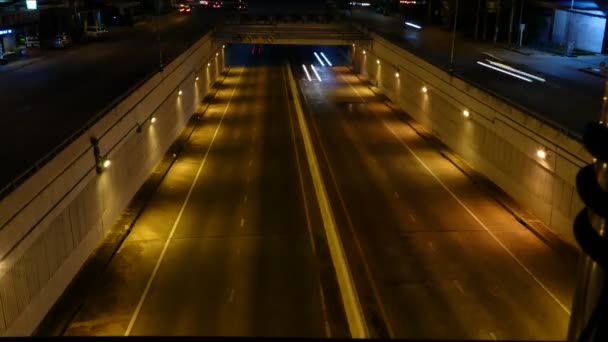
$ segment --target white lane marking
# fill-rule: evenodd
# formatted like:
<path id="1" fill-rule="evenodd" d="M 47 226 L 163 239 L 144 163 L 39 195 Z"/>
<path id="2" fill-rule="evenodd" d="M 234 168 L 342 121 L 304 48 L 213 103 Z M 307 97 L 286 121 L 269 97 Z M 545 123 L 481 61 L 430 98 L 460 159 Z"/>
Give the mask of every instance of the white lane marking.
<path id="1" fill-rule="evenodd" d="M 411 213 L 410 212 L 409 216 L 413 222 L 416 222 L 416 220 L 413 214 Z"/>
<path id="2" fill-rule="evenodd" d="M 531 271 L 519 260 L 507 246 L 502 243 L 498 238 L 474 213 L 465 203 L 461 201 L 459 197 L 453 192 L 443 182 L 424 162 L 397 134 L 386 122 L 383 118 L 378 118 L 383 124 L 395 137 L 415 158 L 426 170 L 460 205 L 503 249 L 542 289 L 570 316 L 570 311 Z M 363 99 L 359 92 L 351 83 L 351 82 L 341 75 L 341 76 L 359 96 L 359 97 Z"/>
<path id="3" fill-rule="evenodd" d="M 493 340 L 497 340 L 497 338 L 494 333 L 490 332 L 489 334 Z"/>
<path id="4" fill-rule="evenodd" d="M 233 289 L 232 288 L 230 294 L 229 298 L 229 302 L 232 303 L 234 299 L 235 290 Z"/>
<path id="5" fill-rule="evenodd" d="M 394 194 L 397 199 L 399 199 L 399 195 L 395 190 Z"/>
<path id="6" fill-rule="evenodd" d="M 369 332 L 366 323 L 361 305 L 356 291 L 351 273 L 345 255 L 342 243 L 338 234 L 334 216 L 324 184 L 306 121 L 303 112 L 295 82 L 290 68 L 287 66 L 290 87 L 308 162 L 309 168 L 321 214 L 332 259 L 336 272 L 338 283 L 344 306 L 349 329 L 353 338 L 365 338 L 369 336 Z"/>
<path id="7" fill-rule="evenodd" d="M 454 284 L 459 291 L 463 294 L 464 294 L 464 291 L 460 284 L 457 280 L 453 280 Z"/>
<path id="8" fill-rule="evenodd" d="M 167 250 L 172 237 L 180 221 L 186 206 L 187 205 L 193 191 L 195 185 L 200 175 L 218 132 L 238 86 L 242 73 L 242 69 L 236 83 L 234 88 L 216 129 L 213 135 L 212 139 L 194 178 L 176 219 L 173 225 L 169 235 L 164 245 L 159 258 L 157 261 L 152 273 L 141 296 L 125 332 L 123 336 L 129 336 L 130 333 L 138 316 L 153 281 L 156 275 Z"/>
<path id="9" fill-rule="evenodd" d="M 244 218 L 241 218 L 240 223 L 240 227 L 243 227 L 245 222 Z"/>
<path id="10" fill-rule="evenodd" d="M 428 244 L 430 248 L 433 252 L 437 252 L 436 251 L 434 244 L 432 242 L 428 242 Z"/>
<path id="11" fill-rule="evenodd" d="M 247 203 L 248 199 L 248 197 L 249 196 L 245 195 L 243 201 L 245 203 Z"/>

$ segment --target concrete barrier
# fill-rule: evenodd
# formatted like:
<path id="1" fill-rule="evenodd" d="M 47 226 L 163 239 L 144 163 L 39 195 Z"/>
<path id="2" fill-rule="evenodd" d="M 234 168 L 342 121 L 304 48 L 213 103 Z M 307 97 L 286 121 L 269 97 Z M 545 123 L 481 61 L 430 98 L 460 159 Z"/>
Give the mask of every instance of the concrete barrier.
<path id="1" fill-rule="evenodd" d="M 0 336 L 30 335 L 97 245 L 103 239 L 114 222 L 184 127 L 224 67 L 224 53 L 221 45 L 208 34 L 165 67 L 163 71 L 155 74 L 108 110 L 104 116 L 29 179 L 0 202 Z M 100 174 L 96 173 L 91 136 L 99 139 L 100 154 L 111 161 L 111 166 Z"/>
<path id="2" fill-rule="evenodd" d="M 583 147 L 579 139 L 555 125 L 524 111 L 493 94 L 449 74 L 377 35 L 372 34 L 372 43 L 367 46 L 355 46 L 353 52 L 353 68 L 371 81 L 397 105 L 458 154 L 472 167 L 486 176 L 550 228 L 559 238 L 576 247 L 572 231 L 572 223 L 575 215 L 582 209 L 583 205 L 576 192 L 575 177 L 578 170 L 592 159 Z M 536 154 L 540 149 L 546 153 L 546 158 L 541 158 Z M 462 115 L 466 109 L 469 116 Z"/>

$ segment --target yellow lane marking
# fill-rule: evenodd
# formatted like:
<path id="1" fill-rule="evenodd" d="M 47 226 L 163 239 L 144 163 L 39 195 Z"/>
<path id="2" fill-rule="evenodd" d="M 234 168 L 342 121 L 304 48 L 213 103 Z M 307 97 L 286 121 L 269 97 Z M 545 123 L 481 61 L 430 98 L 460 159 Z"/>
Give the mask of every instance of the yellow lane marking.
<path id="1" fill-rule="evenodd" d="M 316 248 L 312 231 L 312 227 L 308 204 L 306 198 L 306 192 L 303 178 L 299 152 L 297 146 L 294 124 L 292 118 L 292 108 L 288 104 L 289 119 L 293 144 L 298 172 L 300 187 L 302 195 L 308 232 L 310 244 L 315 258 L 317 257 Z M 325 337 L 329 338 L 332 334 L 327 315 L 326 303 L 323 288 L 320 279 L 318 279 L 318 283 L 325 330 Z M 287 97 L 289 92 L 287 88 L 287 83 L 286 81 L 284 89 Z M 282 77 L 286 77 L 284 73 Z"/>

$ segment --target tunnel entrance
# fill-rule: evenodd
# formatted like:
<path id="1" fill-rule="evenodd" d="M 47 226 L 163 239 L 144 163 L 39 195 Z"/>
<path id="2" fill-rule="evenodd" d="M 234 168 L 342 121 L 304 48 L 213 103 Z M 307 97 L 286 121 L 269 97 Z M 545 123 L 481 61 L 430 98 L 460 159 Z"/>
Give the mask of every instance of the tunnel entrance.
<path id="1" fill-rule="evenodd" d="M 351 45 L 287 45 L 265 44 L 226 44 L 225 53 L 225 62 L 227 66 L 267 66 L 284 64 L 287 62 L 299 64 L 312 64 L 324 66 L 337 66 L 350 65 L 351 61 Z"/>

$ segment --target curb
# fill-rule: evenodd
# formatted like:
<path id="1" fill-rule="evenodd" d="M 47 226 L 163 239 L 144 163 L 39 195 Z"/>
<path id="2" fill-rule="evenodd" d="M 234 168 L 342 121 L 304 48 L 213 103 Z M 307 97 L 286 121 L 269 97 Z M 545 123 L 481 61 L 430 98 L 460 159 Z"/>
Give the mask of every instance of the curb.
<path id="1" fill-rule="evenodd" d="M 230 67 L 223 72 L 223 77 L 220 81 L 216 81 L 217 86 L 203 98 L 207 104 L 200 113 L 194 112 L 186 126 L 177 138 L 169 147 L 166 153 L 151 172 L 149 177 L 135 194 L 127 207 L 123 209 L 121 214 L 114 222 L 110 231 L 89 256 L 81 268 L 35 329 L 31 336 L 63 336 L 67 330 L 70 324 L 87 302 L 88 294 L 93 291 L 97 282 L 102 276 L 118 250 L 147 206 L 148 203 L 170 170 L 193 133 L 199 126 L 201 118 L 209 107 L 211 101 L 226 78 Z M 190 127 L 190 132 L 186 133 Z"/>
<path id="2" fill-rule="evenodd" d="M 18 66 L 10 67 L 10 63 L 5 66 L 0 68 L 0 74 L 4 74 L 19 70 L 23 68 L 41 61 L 47 58 L 45 57 L 47 56 L 41 56 L 37 57 L 34 57 L 30 59 L 30 60 L 19 65 Z M 5 68 L 8 70 L 1 70 Z"/>
<path id="3" fill-rule="evenodd" d="M 529 56 L 533 55 L 536 53 L 529 52 L 525 52 L 520 50 L 516 48 L 511 47 L 502 45 L 500 48 L 517 53 L 522 55 Z"/>
<path id="4" fill-rule="evenodd" d="M 595 71 L 589 68 L 580 68 L 576 70 L 601 78 L 608 78 L 608 73 L 606 74 L 604 74 L 600 72 Z"/>
<path id="5" fill-rule="evenodd" d="M 482 174 L 477 171 L 464 160 L 453 152 L 433 134 L 417 122 L 401 109 L 397 107 L 377 88 L 371 85 L 367 87 L 376 95 L 387 99 L 383 102 L 394 112 L 399 115 L 401 120 L 409 126 L 421 137 L 432 144 L 438 150 L 439 154 L 451 163 L 467 177 L 485 193 L 495 201 L 517 220 L 519 223 L 531 232 L 552 249 L 563 255 L 576 261 L 580 252 L 573 246 L 564 241 L 560 238 L 538 218 L 524 209 L 512 198 L 503 190 Z"/>

